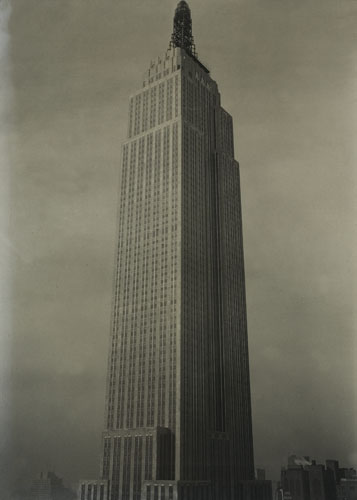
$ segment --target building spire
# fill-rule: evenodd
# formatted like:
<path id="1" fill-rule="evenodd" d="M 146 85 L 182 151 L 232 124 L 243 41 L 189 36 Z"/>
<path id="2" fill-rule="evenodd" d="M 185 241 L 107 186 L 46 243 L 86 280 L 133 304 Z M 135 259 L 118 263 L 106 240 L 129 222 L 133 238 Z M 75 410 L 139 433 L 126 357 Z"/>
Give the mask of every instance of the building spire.
<path id="1" fill-rule="evenodd" d="M 180 47 L 186 50 L 187 53 L 194 57 L 198 57 L 197 56 L 195 48 L 194 39 L 192 33 L 192 25 L 191 12 L 189 7 L 186 1 L 181 0 L 176 7 L 173 25 L 173 31 L 170 44 L 170 47 Z"/>

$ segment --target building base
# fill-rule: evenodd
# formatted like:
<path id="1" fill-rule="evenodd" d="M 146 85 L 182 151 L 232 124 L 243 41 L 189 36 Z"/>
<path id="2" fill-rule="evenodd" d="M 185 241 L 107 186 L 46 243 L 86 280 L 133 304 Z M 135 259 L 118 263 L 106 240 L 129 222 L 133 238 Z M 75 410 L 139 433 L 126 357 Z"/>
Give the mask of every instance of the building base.
<path id="1" fill-rule="evenodd" d="M 143 484 L 141 500 L 223 500 L 223 494 L 213 493 L 212 484 L 208 481 L 145 481 Z M 253 480 L 251 481 L 243 481 L 239 482 L 238 491 L 234 500 L 272 500 L 272 485 L 271 481 L 265 480 Z"/>
<path id="2" fill-rule="evenodd" d="M 143 483 L 141 500 L 214 500 L 211 495 L 211 483 L 207 481 L 159 481 L 146 481 Z"/>
<path id="3" fill-rule="evenodd" d="M 272 482 L 269 480 L 252 480 L 250 481 L 244 481 L 240 482 L 240 488 L 239 495 L 237 500 L 272 500 Z"/>

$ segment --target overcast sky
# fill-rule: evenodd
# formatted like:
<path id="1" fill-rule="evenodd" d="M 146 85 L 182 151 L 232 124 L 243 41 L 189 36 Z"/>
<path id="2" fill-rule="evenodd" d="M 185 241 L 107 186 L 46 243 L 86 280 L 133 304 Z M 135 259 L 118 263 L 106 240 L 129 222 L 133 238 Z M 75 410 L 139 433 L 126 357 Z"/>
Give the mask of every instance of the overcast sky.
<path id="1" fill-rule="evenodd" d="M 7 482 L 19 485 L 41 470 L 53 468 L 69 482 L 98 475 L 100 439 L 103 425 L 105 383 L 114 261 L 120 144 L 125 139 L 129 93 L 138 89 L 151 59 L 165 52 L 171 35 L 175 0 L 0 0 L 0 102 L 1 194 L 2 335 L 0 360 L 2 369 L 2 467 Z M 276 477 L 289 452 L 311 455 L 319 459 L 338 458 L 344 466 L 357 465 L 356 422 L 355 317 L 356 241 L 355 225 L 356 173 L 356 40 L 353 33 L 356 25 L 357 3 L 352 0 L 191 0 L 194 35 L 199 56 L 219 85 L 223 105 L 234 118 L 236 158 L 241 165 L 254 439 L 256 464 L 267 468 L 270 477 Z"/>

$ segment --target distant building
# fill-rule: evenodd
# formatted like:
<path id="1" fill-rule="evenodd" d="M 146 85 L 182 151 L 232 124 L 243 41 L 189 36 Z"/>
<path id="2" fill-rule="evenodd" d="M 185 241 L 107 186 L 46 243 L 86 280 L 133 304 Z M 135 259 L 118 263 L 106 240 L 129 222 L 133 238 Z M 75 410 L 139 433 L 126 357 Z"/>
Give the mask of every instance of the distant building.
<path id="1" fill-rule="evenodd" d="M 30 500 L 74 500 L 76 495 L 69 489 L 64 486 L 62 478 L 60 478 L 53 472 L 41 472 L 38 478 L 34 479 L 31 486 L 29 496 Z"/>
<path id="2" fill-rule="evenodd" d="M 281 470 L 281 492 L 279 500 L 284 500 L 290 496 L 292 500 L 337 500 L 337 487 L 340 475 L 340 471 L 337 460 L 327 460 L 326 465 L 318 464 L 313 460 L 308 457 L 300 457 L 293 455 L 288 458 L 288 467 Z"/>
<path id="3" fill-rule="evenodd" d="M 282 469 L 281 476 L 281 480 L 282 492 L 286 496 L 282 495 L 281 500 L 288 498 L 287 493 L 291 496 L 292 500 L 309 500 L 309 476 L 307 471 L 300 465 L 289 465 L 287 469 Z"/>
<path id="4" fill-rule="evenodd" d="M 341 475 L 341 470 L 339 467 L 339 463 L 337 460 L 333 460 L 330 459 L 326 460 L 326 468 L 332 471 L 336 485 L 339 484 Z"/>
<path id="5" fill-rule="evenodd" d="M 357 500 L 357 473 L 355 469 L 351 468 L 340 468 L 337 460 L 330 459 L 326 460 L 326 465 L 318 464 L 307 456 L 302 457 L 295 455 L 288 456 L 288 464 L 287 468 L 282 468 L 281 475 L 281 482 L 275 490 L 275 500 Z"/>
<path id="6" fill-rule="evenodd" d="M 340 480 L 343 479 L 356 479 L 357 475 L 357 471 L 353 468 L 339 468 L 339 474 Z"/>
<path id="7" fill-rule="evenodd" d="M 336 484 L 333 473 L 329 468 L 325 468 L 325 465 L 317 464 L 314 460 L 311 466 L 306 466 L 309 477 L 310 496 L 310 500 L 336 500 L 337 498 Z"/>
<path id="8" fill-rule="evenodd" d="M 357 500 L 357 475 L 355 469 L 339 469 L 339 483 L 337 486 L 337 496 L 338 500 Z"/>

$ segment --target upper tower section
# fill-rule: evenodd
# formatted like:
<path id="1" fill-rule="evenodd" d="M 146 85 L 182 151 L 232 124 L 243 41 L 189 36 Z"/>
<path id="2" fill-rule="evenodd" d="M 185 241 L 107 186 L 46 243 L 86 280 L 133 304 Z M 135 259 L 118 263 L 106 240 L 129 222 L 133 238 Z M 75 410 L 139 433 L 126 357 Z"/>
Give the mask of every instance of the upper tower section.
<path id="1" fill-rule="evenodd" d="M 186 1 L 182 0 L 178 3 L 175 13 L 173 27 L 173 32 L 171 38 L 170 47 L 179 47 L 185 49 L 188 54 L 194 57 L 197 57 L 192 30 L 192 25 L 191 12 L 189 7 Z"/>
<path id="2" fill-rule="evenodd" d="M 143 79 L 143 88 L 155 86 L 157 81 L 169 79 L 171 74 L 185 69 L 191 79 L 194 73 L 199 80 L 203 77 L 197 67 L 197 64 L 205 74 L 203 79 L 209 87 L 217 85 L 209 77 L 210 70 L 198 60 L 192 33 L 192 21 L 190 8 L 185 0 L 181 0 L 178 4 L 175 11 L 172 34 L 169 47 L 165 55 L 156 59 L 151 61 L 149 69 L 145 73 Z M 135 93 L 139 94 L 141 90 Z"/>
<path id="3" fill-rule="evenodd" d="M 181 49 L 197 63 L 207 74 L 209 71 L 198 59 L 192 31 L 192 21 L 190 8 L 185 0 L 181 0 L 178 4 L 175 11 L 173 26 L 173 31 L 170 43 L 170 49 L 176 48 Z"/>

